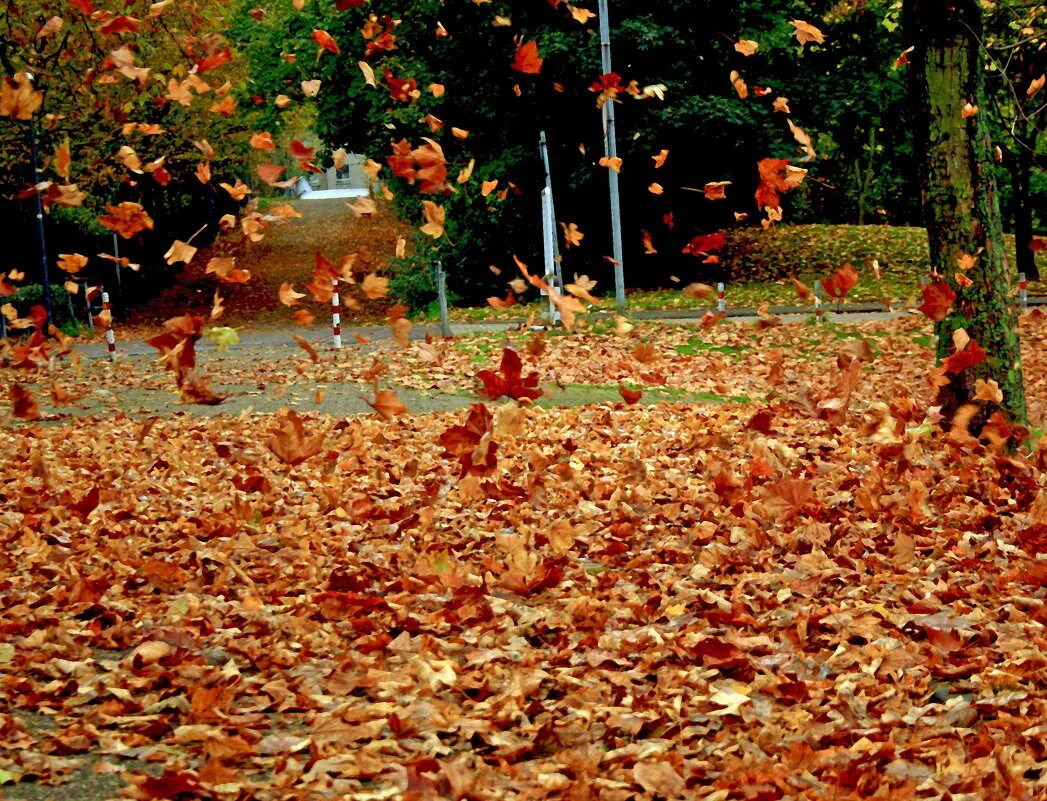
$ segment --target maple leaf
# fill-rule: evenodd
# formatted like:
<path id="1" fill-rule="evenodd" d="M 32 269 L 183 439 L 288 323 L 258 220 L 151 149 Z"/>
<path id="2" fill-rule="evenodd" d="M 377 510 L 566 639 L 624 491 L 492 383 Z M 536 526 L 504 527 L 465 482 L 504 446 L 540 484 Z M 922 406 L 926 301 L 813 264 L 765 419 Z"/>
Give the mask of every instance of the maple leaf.
<path id="1" fill-rule="evenodd" d="M 288 282 L 283 282 L 280 287 L 278 292 L 279 298 L 281 303 L 287 306 L 293 306 L 298 305 L 300 299 L 307 296 L 305 293 L 300 293 L 295 291 L 292 284 Z"/>
<path id="2" fill-rule="evenodd" d="M 318 54 L 327 51 L 336 55 L 340 54 L 340 49 L 336 41 L 327 31 L 315 28 L 312 32 L 312 39 L 319 47 Z"/>
<path id="3" fill-rule="evenodd" d="M 957 296 L 950 286 L 942 280 L 936 280 L 921 287 L 923 302 L 917 309 L 930 319 L 936 322 L 946 318 Z"/>
<path id="4" fill-rule="evenodd" d="M 625 402 L 627 404 L 631 405 L 637 403 L 641 398 L 643 393 L 642 389 L 632 389 L 627 387 L 623 384 L 618 384 L 618 392 Z"/>
<path id="5" fill-rule="evenodd" d="M 307 435 L 303 421 L 294 410 L 283 410 L 278 419 L 278 427 L 272 430 L 273 435 L 264 444 L 283 464 L 294 465 L 304 461 L 320 452 L 324 443 L 324 434 Z"/>
<path id="6" fill-rule="evenodd" d="M 368 298 L 373 300 L 385 297 L 388 293 L 389 278 L 380 277 L 374 273 L 369 273 L 363 280 L 360 286 L 361 289 Z"/>
<path id="7" fill-rule="evenodd" d="M 957 346 L 955 352 L 942 362 L 946 373 L 957 375 L 969 368 L 977 365 L 985 361 L 987 356 L 984 350 L 975 342 L 967 337 L 963 328 L 954 333 L 954 343 L 960 341 L 962 345 Z M 963 336 L 959 338 L 955 335 L 959 332 L 963 332 Z"/>
<path id="8" fill-rule="evenodd" d="M 444 235 L 444 231 L 445 209 L 431 201 L 426 200 L 422 201 L 424 215 L 427 221 L 425 224 L 420 227 L 421 232 L 426 234 L 437 240 Z"/>
<path id="9" fill-rule="evenodd" d="M 482 395 L 492 400 L 505 396 L 518 400 L 535 400 L 542 394 L 538 388 L 539 376 L 533 372 L 522 378 L 522 362 L 518 353 L 509 347 L 503 349 L 503 353 L 500 365 L 500 375 L 488 370 L 480 371 L 477 376 L 483 384 Z"/>
<path id="10" fill-rule="evenodd" d="M 738 52 L 745 56 L 750 56 L 754 54 L 759 47 L 759 43 L 753 40 L 747 40 L 743 39 L 735 43 L 734 49 Z"/>
<path id="11" fill-rule="evenodd" d="M 682 252 L 687 255 L 697 256 L 720 250 L 726 243 L 727 238 L 725 232 L 717 232 L 710 234 L 697 235 L 685 246 Z"/>
<path id="12" fill-rule="evenodd" d="M 497 452 L 498 444 L 492 439 L 492 429 L 493 419 L 487 407 L 481 403 L 471 405 L 465 424 L 453 426 L 443 432 L 437 441 L 445 450 L 444 455 L 456 458 L 460 461 L 460 478 L 471 474 L 483 476 L 488 475 L 494 471 L 497 465 Z"/>
<path id="13" fill-rule="evenodd" d="M 561 222 L 560 225 L 563 230 L 565 243 L 566 247 L 579 246 L 585 235 L 580 231 L 575 223 L 566 224 Z"/>
<path id="14" fill-rule="evenodd" d="M 71 254 L 60 254 L 56 265 L 61 269 L 72 274 L 77 273 L 88 264 L 89 259 L 81 254 L 75 253 Z"/>
<path id="15" fill-rule="evenodd" d="M 385 420 L 391 420 L 400 415 L 408 412 L 407 408 L 399 399 L 393 390 L 377 390 L 374 401 L 364 399 L 366 403 L 374 409 L 376 413 Z"/>
<path id="16" fill-rule="evenodd" d="M 25 72 L 17 72 L 14 77 L 4 76 L 0 81 L 0 116 L 13 118 L 19 120 L 30 120 L 35 112 L 39 109 L 43 101 L 43 94 L 35 89 L 31 80 Z"/>
<path id="17" fill-rule="evenodd" d="M 791 280 L 799 298 L 802 300 L 806 300 L 810 297 L 811 293 L 810 289 L 803 283 L 794 276 L 792 276 Z"/>
<path id="18" fill-rule="evenodd" d="M 175 240 L 163 257 L 168 265 L 172 265 L 178 262 L 184 262 L 188 264 L 196 254 L 197 248 L 186 242 L 179 240 Z"/>
<path id="19" fill-rule="evenodd" d="M 664 165 L 669 155 L 669 149 L 663 149 L 657 154 L 651 157 L 654 162 L 655 169 L 659 169 Z"/>
<path id="20" fill-rule="evenodd" d="M 40 419 L 41 415 L 40 410 L 35 395 L 24 387 L 16 383 L 10 385 L 9 391 L 12 404 L 12 413 L 15 418 L 25 420 L 35 420 Z"/>
<path id="21" fill-rule="evenodd" d="M 794 20 L 789 23 L 794 27 L 794 35 L 800 45 L 802 45 L 808 42 L 824 43 L 824 35 L 819 29 L 807 22 L 798 20 Z"/>
<path id="22" fill-rule="evenodd" d="M 858 278 L 857 274 L 851 265 L 848 263 L 836 271 L 833 276 L 822 281 L 823 288 L 830 297 L 840 300 L 844 299 L 851 289 L 856 285 Z"/>
<path id="23" fill-rule="evenodd" d="M 707 182 L 704 186 L 703 191 L 706 199 L 713 201 L 726 199 L 726 187 L 733 183 L 730 181 L 718 181 L 714 182 Z"/>
<path id="24" fill-rule="evenodd" d="M 312 363 L 317 363 L 320 361 L 320 357 L 318 353 L 311 343 L 303 337 L 297 334 L 292 334 L 292 338 L 309 357 Z"/>
<path id="25" fill-rule="evenodd" d="M 114 206 L 107 206 L 108 214 L 99 217 L 99 223 L 104 227 L 125 239 L 129 239 L 144 230 L 153 230 L 154 222 L 150 216 L 139 203 L 126 201 Z"/>
<path id="26" fill-rule="evenodd" d="M 263 181 L 271 186 L 275 186 L 278 184 L 280 177 L 286 168 L 271 162 L 266 162 L 256 169 L 257 174 Z M 222 184 L 224 188 L 228 184 Z"/>
<path id="27" fill-rule="evenodd" d="M 513 70 L 526 74 L 539 74 L 541 71 L 543 60 L 539 55 L 538 47 L 536 41 L 530 41 L 519 45 L 515 55 L 514 60 L 511 66 Z"/>

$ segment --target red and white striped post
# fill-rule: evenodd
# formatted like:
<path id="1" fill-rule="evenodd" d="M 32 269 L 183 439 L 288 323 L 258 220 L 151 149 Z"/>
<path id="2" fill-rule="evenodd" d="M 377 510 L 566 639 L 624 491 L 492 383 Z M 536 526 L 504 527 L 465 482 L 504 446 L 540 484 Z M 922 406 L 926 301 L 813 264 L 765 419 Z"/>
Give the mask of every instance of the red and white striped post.
<path id="1" fill-rule="evenodd" d="M 718 312 L 725 312 L 726 308 L 725 293 L 725 288 L 724 283 L 720 282 L 717 285 L 717 308 Z"/>
<path id="2" fill-rule="evenodd" d="M 340 311 L 339 280 L 336 278 L 332 280 L 333 286 L 333 291 L 331 300 L 332 308 L 333 347 L 338 349 L 342 348 L 342 342 L 340 320 Z"/>
<path id="3" fill-rule="evenodd" d="M 114 329 L 113 331 L 111 308 L 109 294 L 103 290 L 101 294 L 103 312 L 106 316 L 106 330 L 105 335 L 110 362 L 116 360 L 116 347 Z"/>
<path id="4" fill-rule="evenodd" d="M 1019 272 L 1019 290 L 1020 310 L 1022 314 L 1026 313 L 1028 309 L 1028 284 L 1025 272 Z"/>
<path id="5" fill-rule="evenodd" d="M 824 314 L 822 296 L 822 285 L 820 280 L 816 280 L 814 284 L 814 295 L 815 317 L 815 323 L 821 323 L 824 321 Z"/>

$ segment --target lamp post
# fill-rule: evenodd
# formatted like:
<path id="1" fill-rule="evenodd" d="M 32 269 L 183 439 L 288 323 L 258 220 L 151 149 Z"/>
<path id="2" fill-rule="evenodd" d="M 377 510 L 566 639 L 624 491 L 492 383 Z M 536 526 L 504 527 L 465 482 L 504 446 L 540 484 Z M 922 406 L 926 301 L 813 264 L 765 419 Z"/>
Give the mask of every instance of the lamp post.
<path id="1" fill-rule="evenodd" d="M 40 271 L 43 290 L 44 307 L 47 317 L 43 329 L 46 333 L 48 324 L 53 323 L 52 301 L 50 288 L 44 219 L 44 211 L 39 189 L 34 193 L 36 208 L 37 231 L 40 245 Z M 35 189 L 40 184 L 39 175 L 34 112 L 29 121 L 30 164 L 31 168 L 32 184 Z M 35 81 L 32 73 L 26 72 L 26 76 L 30 82 Z"/>
<path id="2" fill-rule="evenodd" d="M 619 183 L 618 171 L 608 168 L 610 197 L 612 237 L 615 283 L 616 306 L 619 314 L 625 314 L 625 304 L 623 256 Z M 599 0 L 599 24 L 601 44 L 601 58 L 603 74 L 612 73 L 611 54 L 610 29 L 607 0 Z M 609 160 L 617 157 L 617 150 L 614 101 L 609 97 L 603 108 L 605 155 Z"/>

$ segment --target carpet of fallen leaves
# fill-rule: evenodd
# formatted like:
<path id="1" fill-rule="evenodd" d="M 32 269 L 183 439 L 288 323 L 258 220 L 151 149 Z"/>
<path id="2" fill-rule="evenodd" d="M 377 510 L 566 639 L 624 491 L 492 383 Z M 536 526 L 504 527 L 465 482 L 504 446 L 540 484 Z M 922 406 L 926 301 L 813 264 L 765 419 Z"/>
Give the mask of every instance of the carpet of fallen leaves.
<path id="1" fill-rule="evenodd" d="M 509 334 L 538 382 L 662 387 L 750 400 L 712 404 L 608 404 L 548 409 L 499 401 L 465 411 L 415 415 L 341 419 L 312 415 L 76 419 L 12 424 L 0 431 L 0 782 L 72 786 L 84 769 L 124 779 L 123 795 L 143 799 L 679 799 L 1040 799 L 1047 795 L 1047 444 L 1012 455 L 928 423 L 929 327 L 908 321 L 848 327 L 650 328 L 572 336 Z M 478 371 L 499 368 L 501 336 L 323 353 L 317 363 L 210 365 L 256 382 L 377 379 L 391 386 L 476 388 Z M 173 382 L 170 372 L 138 366 L 58 368 L 58 381 Z M 1044 320 L 1028 316 L 1023 329 L 1033 420 L 1042 420 Z M 47 386 L 53 376 L 6 368 L 4 379 Z"/>

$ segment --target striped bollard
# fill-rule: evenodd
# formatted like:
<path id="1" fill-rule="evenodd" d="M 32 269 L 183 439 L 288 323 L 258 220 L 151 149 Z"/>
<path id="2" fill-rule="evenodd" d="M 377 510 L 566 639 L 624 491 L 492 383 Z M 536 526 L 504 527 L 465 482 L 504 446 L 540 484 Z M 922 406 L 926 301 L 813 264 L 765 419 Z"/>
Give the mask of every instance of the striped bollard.
<path id="1" fill-rule="evenodd" d="M 1028 284 L 1025 272 L 1019 272 L 1019 290 L 1020 310 L 1022 314 L 1026 313 L 1028 309 Z"/>
<path id="2" fill-rule="evenodd" d="M 717 310 L 722 313 L 726 311 L 725 290 L 724 283 L 720 282 L 717 285 Z"/>
<path id="3" fill-rule="evenodd" d="M 340 320 L 340 307 L 339 284 L 338 279 L 333 279 L 332 308 L 333 347 L 337 349 L 342 348 L 342 342 Z"/>
<path id="4" fill-rule="evenodd" d="M 822 285 L 820 280 L 815 280 L 814 289 L 815 322 L 820 323 L 824 322 L 824 314 L 822 296 Z"/>
<path id="5" fill-rule="evenodd" d="M 108 313 L 106 316 L 106 328 L 105 337 L 110 361 L 116 361 L 116 348 L 115 337 L 112 322 L 111 308 L 109 294 L 103 290 L 101 294 L 103 313 Z"/>

